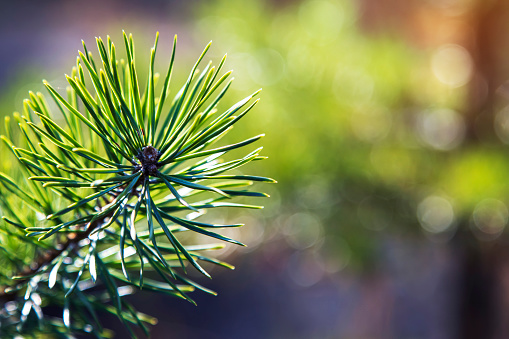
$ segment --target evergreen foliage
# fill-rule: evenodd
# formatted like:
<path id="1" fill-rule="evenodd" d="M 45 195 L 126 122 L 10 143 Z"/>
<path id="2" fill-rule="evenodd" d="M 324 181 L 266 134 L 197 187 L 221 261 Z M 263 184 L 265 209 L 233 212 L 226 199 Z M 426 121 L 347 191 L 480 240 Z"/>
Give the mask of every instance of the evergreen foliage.
<path id="1" fill-rule="evenodd" d="M 111 40 L 96 39 L 100 58 L 95 59 L 84 44 L 70 76 L 66 76 L 69 86 L 64 94 L 45 82 L 53 104 L 49 105 L 42 93 L 32 93 L 24 102 L 24 114 L 6 118 L 6 135 L 0 137 L 18 161 L 8 173 L 0 173 L 1 244 L 0 249 L 0 293 L 4 303 L 0 316 L 0 336 L 10 337 L 20 333 L 53 333 L 66 337 L 75 333 L 93 333 L 98 339 L 112 334 L 101 325 L 100 312 L 115 313 L 135 337 L 132 326 L 138 326 L 148 335 L 147 324 L 155 324 L 155 319 L 136 310 L 122 297 L 141 288 L 178 297 L 194 303 L 187 293 L 196 289 L 215 294 L 188 277 L 186 270 L 195 269 L 210 278 L 200 263 L 207 262 L 230 268 L 234 267 L 201 252 L 223 248 L 223 243 L 187 244 L 193 237 L 182 238 L 182 232 L 200 234 L 222 242 L 241 243 L 218 233 L 221 228 L 242 226 L 238 224 L 214 224 L 198 220 L 207 210 L 222 207 L 262 208 L 254 205 L 231 202 L 231 198 L 268 196 L 248 189 L 254 182 L 275 182 L 269 178 L 242 174 L 233 170 L 252 161 L 263 159 L 258 148 L 239 158 L 222 162 L 221 157 L 230 151 L 249 145 L 264 136 L 259 135 L 234 144 L 213 147 L 258 101 L 254 99 L 258 91 L 223 112 L 216 107 L 231 85 L 230 72 L 221 74 L 226 55 L 215 68 L 210 62 L 199 72 L 198 67 L 210 46 L 206 46 L 183 85 L 170 102 L 170 87 L 175 57 L 176 36 L 168 68 L 161 85 L 157 86 L 158 75 L 154 72 L 154 61 L 158 43 L 158 34 L 151 50 L 147 84 L 141 88 L 135 63 L 135 51 L 132 36 L 124 35 L 126 59 L 117 60 L 116 49 Z M 45 311 L 56 306 L 63 314 L 57 317 Z"/>

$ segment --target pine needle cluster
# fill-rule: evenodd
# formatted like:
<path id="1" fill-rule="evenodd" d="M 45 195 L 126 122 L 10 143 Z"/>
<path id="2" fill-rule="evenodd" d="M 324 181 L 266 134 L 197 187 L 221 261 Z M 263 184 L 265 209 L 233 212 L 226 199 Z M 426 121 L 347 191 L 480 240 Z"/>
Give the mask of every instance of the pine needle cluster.
<path id="1" fill-rule="evenodd" d="M 239 224 L 215 224 L 200 220 L 207 210 L 225 207 L 261 208 L 232 201 L 238 197 L 266 197 L 266 194 L 248 190 L 254 182 L 275 182 L 269 178 L 242 174 L 234 170 L 250 162 L 263 159 L 258 148 L 241 157 L 226 161 L 221 158 L 230 151 L 251 145 L 264 135 L 259 135 L 237 143 L 220 146 L 215 145 L 259 101 L 254 99 L 258 91 L 225 110 L 218 110 L 218 104 L 232 84 L 231 72 L 222 73 L 226 55 L 215 68 L 210 61 L 200 72 L 198 68 L 209 48 L 209 43 L 194 65 L 186 82 L 170 97 L 175 56 L 176 35 L 167 71 L 160 85 L 154 67 L 158 36 L 150 53 L 146 85 L 142 90 L 138 76 L 133 39 L 124 33 L 125 59 L 117 60 L 116 48 L 110 39 L 96 38 L 99 55 L 96 59 L 84 44 L 70 76 L 66 76 L 69 85 L 64 93 L 45 82 L 52 104 L 48 104 L 42 93 L 30 93 L 23 106 L 23 112 L 6 118 L 5 133 L 1 138 L 18 162 L 8 173 L 0 173 L 0 209 L 2 217 L 0 228 L 0 294 L 4 304 L 0 312 L 0 336 L 4 337 L 37 332 L 60 334 L 64 337 L 76 333 L 90 333 L 101 339 L 111 334 L 100 321 L 102 312 L 115 313 L 135 338 L 133 327 L 139 327 L 148 335 L 147 325 L 155 323 L 155 319 L 136 310 L 123 297 L 140 289 L 176 296 L 195 303 L 187 294 L 196 289 L 216 294 L 188 277 L 187 270 L 195 269 L 210 278 L 202 262 L 233 268 L 228 264 L 207 255 L 208 251 L 223 248 L 222 242 L 244 245 L 219 233 L 222 228 L 243 226 Z M 192 232 L 220 241 L 207 244 L 186 244 L 181 235 Z M 54 315 L 54 308 L 62 310 L 59 316 Z"/>

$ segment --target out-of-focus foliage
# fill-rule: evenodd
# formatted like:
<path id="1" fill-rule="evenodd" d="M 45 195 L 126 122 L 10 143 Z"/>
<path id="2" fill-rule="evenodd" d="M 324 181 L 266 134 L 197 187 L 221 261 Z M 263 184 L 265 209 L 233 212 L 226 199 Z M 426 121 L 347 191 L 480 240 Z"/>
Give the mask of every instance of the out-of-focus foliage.
<path id="1" fill-rule="evenodd" d="M 466 118 L 463 114 L 468 90 L 466 84 L 471 74 L 471 61 L 464 48 L 454 45 L 446 46 L 433 53 L 413 50 L 390 34 L 367 34 L 361 31 L 358 10 L 351 0 L 312 0 L 299 2 L 244 1 L 236 3 L 216 1 L 204 7 L 198 14 L 198 35 L 208 31 L 214 40 L 230 49 L 233 67 L 252 77 L 242 81 L 254 81 L 264 87 L 266 95 L 262 110 L 248 119 L 261 119 L 269 132 L 267 152 L 275 161 L 264 164 L 270 174 L 281 179 L 278 187 L 283 203 L 273 208 L 277 226 L 292 247 L 319 249 L 325 254 L 353 256 L 354 262 L 365 264 L 377 248 L 375 230 L 402 234 L 422 231 L 433 238 L 449 239 L 460 221 L 469 220 L 476 209 L 495 211 L 504 226 L 507 219 L 508 188 L 504 181 L 509 165 L 509 159 L 497 143 L 473 147 L 465 140 Z M 294 239 L 309 237 L 309 229 L 317 227 L 317 242 L 300 243 Z M 251 122 L 243 127 L 250 130 L 260 128 Z M 308 225 L 299 227 L 299 222 Z"/>

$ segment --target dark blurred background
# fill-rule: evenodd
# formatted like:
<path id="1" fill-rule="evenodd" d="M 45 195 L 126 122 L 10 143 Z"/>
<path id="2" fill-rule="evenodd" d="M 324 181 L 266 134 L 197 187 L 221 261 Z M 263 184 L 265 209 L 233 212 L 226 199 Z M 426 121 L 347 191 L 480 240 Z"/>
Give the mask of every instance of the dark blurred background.
<path id="1" fill-rule="evenodd" d="M 176 67 L 182 80 L 207 41 L 214 41 L 209 57 L 216 62 L 228 51 L 227 68 L 234 69 L 236 79 L 227 100 L 232 103 L 262 86 L 261 104 L 235 128 L 230 140 L 266 132 L 263 144 L 269 160 L 251 165 L 249 172 L 277 178 L 279 184 L 258 186 L 273 197 L 262 202 L 266 210 L 239 214 L 231 212 L 219 217 L 245 222 L 248 226 L 229 234 L 250 245 L 246 250 L 228 246 L 219 256 L 237 267 L 235 272 L 211 268 L 214 279 L 202 282 L 220 293 L 216 298 L 196 291 L 197 308 L 183 301 L 143 292 L 130 297 L 140 310 L 159 317 L 159 324 L 152 328 L 152 338 L 305 338 L 509 338 L 509 237 L 506 228 L 509 216 L 509 38 L 509 1 L 499 0 L 384 0 L 146 1 L 124 0 L 107 1 L 21 0 L 0 3 L 0 112 L 2 116 L 21 109 L 29 90 L 42 90 L 41 78 L 65 88 L 63 73 L 70 73 L 83 38 L 93 52 L 94 37 L 109 35 L 120 46 L 122 29 L 134 34 L 139 68 L 145 62 L 156 31 L 161 33 L 158 62 L 162 71 L 170 57 L 172 35 L 179 34 Z M 118 338 L 128 337 L 114 318 L 104 317 L 109 327 L 118 331 Z"/>

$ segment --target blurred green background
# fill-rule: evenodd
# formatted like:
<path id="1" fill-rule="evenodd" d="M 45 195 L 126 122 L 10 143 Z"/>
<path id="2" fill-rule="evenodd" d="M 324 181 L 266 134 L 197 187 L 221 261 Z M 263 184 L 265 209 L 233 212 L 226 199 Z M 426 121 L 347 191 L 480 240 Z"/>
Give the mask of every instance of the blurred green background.
<path id="1" fill-rule="evenodd" d="M 236 272 L 213 270 L 214 280 L 203 282 L 220 293 L 218 297 L 195 294 L 199 307 L 141 292 L 133 298 L 139 309 L 158 316 L 160 322 L 153 330 L 153 338 L 509 338 L 509 248 L 507 231 L 509 195 L 509 83 L 509 3 L 502 0 L 347 0 L 139 1 L 131 0 L 75 2 L 52 0 L 37 4 L 26 0 L 3 4 L 0 13 L 0 116 L 20 109 L 28 90 L 41 91 L 43 77 L 55 86 L 65 87 L 64 73 L 69 73 L 83 38 L 93 51 L 94 37 L 110 35 L 119 44 L 122 29 L 135 35 L 138 67 L 146 62 L 156 31 L 161 33 L 158 67 L 163 70 L 169 59 L 173 34 L 178 34 L 177 79 L 184 79 L 196 56 L 210 39 L 214 41 L 209 57 L 216 62 L 227 52 L 227 68 L 234 69 L 235 81 L 224 107 L 262 87 L 261 102 L 229 135 L 231 141 L 265 132 L 263 143 L 268 160 L 251 165 L 249 172 L 276 178 L 279 184 L 259 186 L 270 194 L 265 210 L 241 214 L 231 212 L 216 217 L 240 220 L 248 226 L 229 234 L 250 245 L 246 250 L 230 246 L 220 255 L 237 266 Z M 125 337 L 120 327 L 118 338 Z"/>

